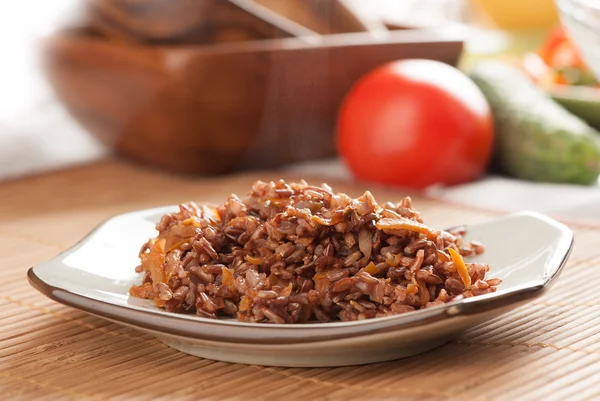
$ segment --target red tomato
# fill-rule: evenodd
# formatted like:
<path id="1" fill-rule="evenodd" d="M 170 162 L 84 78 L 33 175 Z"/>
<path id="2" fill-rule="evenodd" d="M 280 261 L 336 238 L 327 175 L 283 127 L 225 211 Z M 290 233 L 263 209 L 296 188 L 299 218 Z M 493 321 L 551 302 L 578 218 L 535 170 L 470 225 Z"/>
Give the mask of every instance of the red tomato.
<path id="1" fill-rule="evenodd" d="M 544 62 L 549 66 L 555 68 L 575 67 L 576 68 L 585 68 L 585 64 L 578 50 L 573 44 L 562 27 L 560 25 L 552 31 L 544 45 L 539 49 L 538 53 Z"/>
<path id="2" fill-rule="evenodd" d="M 562 27 L 563 26 L 557 26 L 551 31 L 542 47 L 540 48 L 538 52 L 543 61 L 548 65 L 552 65 L 552 59 L 553 55 L 558 47 L 563 43 L 568 40 L 566 33 Z"/>
<path id="3" fill-rule="evenodd" d="M 493 124 L 489 105 L 478 87 L 462 72 L 444 63 L 428 60 L 405 60 L 384 65 L 361 78 L 343 102 L 338 119 L 337 135 L 339 152 L 355 176 L 363 180 L 404 187 L 423 188 L 433 184 L 459 184 L 475 179 L 483 173 L 491 157 L 493 141 Z"/>

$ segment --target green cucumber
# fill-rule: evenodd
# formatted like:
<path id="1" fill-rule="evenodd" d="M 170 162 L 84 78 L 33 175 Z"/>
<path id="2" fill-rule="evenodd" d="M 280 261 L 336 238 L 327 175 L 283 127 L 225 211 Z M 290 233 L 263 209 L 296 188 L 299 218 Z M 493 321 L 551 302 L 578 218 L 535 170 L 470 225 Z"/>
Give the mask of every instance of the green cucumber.
<path id="1" fill-rule="evenodd" d="M 549 97 L 518 69 L 498 62 L 488 61 L 476 66 L 469 75 L 483 93 L 491 107 L 495 126 L 495 138 L 494 165 L 510 176 L 533 181 L 580 184 L 589 185 L 597 182 L 600 171 L 600 133 L 556 103 Z"/>

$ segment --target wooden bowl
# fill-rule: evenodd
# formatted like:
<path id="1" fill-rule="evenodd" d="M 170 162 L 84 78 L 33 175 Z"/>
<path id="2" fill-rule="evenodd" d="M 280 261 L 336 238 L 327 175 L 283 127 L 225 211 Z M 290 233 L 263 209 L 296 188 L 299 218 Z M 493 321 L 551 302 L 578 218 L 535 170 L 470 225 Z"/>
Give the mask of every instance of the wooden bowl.
<path id="1" fill-rule="evenodd" d="M 189 46 L 143 46 L 117 41 L 110 41 L 84 30 L 64 32 L 52 38 L 46 45 L 47 73 L 56 93 L 73 116 L 89 131 L 121 153 L 137 160 L 172 171 L 200 174 L 214 174 L 249 168 L 265 168 L 335 154 L 334 128 L 337 110 L 344 96 L 360 76 L 383 63 L 404 58 L 429 58 L 456 65 L 462 49 L 462 32 L 429 29 L 421 31 L 392 31 L 385 40 L 375 40 L 369 33 L 328 35 L 311 44 L 294 38 L 240 43 Z"/>
<path id="2" fill-rule="evenodd" d="M 91 27 L 108 37 L 136 43 L 159 44 L 208 43 L 238 41 L 259 40 L 277 38 L 313 36 L 315 32 L 295 22 L 252 0 L 87 0 L 87 19 Z M 288 4 L 288 0 L 284 0 L 281 4 Z"/>
<path id="3" fill-rule="evenodd" d="M 328 34 L 358 32 L 366 32 L 372 29 L 371 24 L 356 14 L 342 2 L 338 0 L 255 0 L 253 1 L 313 31 L 323 35 Z M 379 29 L 386 29 L 382 25 Z"/>
<path id="4" fill-rule="evenodd" d="M 86 3 L 90 25 L 109 36 L 126 40 L 148 42 L 164 42 L 180 40 L 190 41 L 203 40 L 209 35 L 207 22 L 210 9 L 214 8 L 218 0 L 176 0 L 172 1 L 156 0 L 88 0 Z"/>

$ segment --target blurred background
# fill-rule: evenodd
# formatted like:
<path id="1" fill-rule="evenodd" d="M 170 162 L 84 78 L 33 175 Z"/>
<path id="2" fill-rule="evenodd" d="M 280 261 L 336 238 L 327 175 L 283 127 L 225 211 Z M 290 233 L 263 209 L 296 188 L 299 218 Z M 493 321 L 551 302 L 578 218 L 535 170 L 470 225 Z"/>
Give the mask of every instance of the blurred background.
<path id="1" fill-rule="evenodd" d="M 484 60 L 493 59 L 519 70 L 542 94 L 578 119 L 576 125 L 567 119 L 555 126 L 538 114 L 540 131 L 563 130 L 563 124 L 588 134 L 600 127 L 600 91 L 592 70 L 600 55 L 600 10 L 591 0 L 278 0 L 23 0 L 4 4 L 0 19 L 0 40 L 4 49 L 0 89 L 0 179 L 11 179 L 111 157 L 164 172 L 197 176 L 212 176 L 247 170 L 282 168 L 391 185 L 390 180 L 380 180 L 381 174 L 360 172 L 340 145 L 339 137 L 348 118 L 340 113 L 360 79 L 384 64 L 407 59 L 434 59 L 466 74 Z M 580 204 L 599 201 L 596 172 L 600 157 L 596 144 L 568 142 L 536 141 L 546 154 L 558 155 L 573 143 L 575 164 L 584 163 L 585 172 L 554 176 L 515 172 L 489 160 L 503 160 L 498 149 L 498 117 L 494 114 L 495 130 L 494 150 L 478 170 L 460 180 L 434 179 L 424 185 L 398 180 L 398 187 L 416 186 L 449 199 L 462 199 L 472 190 L 492 193 L 485 206 L 492 206 L 509 183 L 519 199 L 548 201 L 546 184 L 573 186 L 568 194 Z M 395 134 L 406 144 L 413 134 L 404 114 Z M 440 117 L 433 114 L 419 117 L 434 120 Z M 493 114 L 495 106 L 485 92 Z"/>

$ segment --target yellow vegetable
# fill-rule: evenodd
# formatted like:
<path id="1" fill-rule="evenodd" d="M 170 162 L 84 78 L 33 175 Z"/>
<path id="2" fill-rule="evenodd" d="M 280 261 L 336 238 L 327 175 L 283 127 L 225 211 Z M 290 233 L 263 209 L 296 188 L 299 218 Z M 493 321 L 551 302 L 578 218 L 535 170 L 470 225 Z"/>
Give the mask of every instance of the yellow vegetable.
<path id="1" fill-rule="evenodd" d="M 361 269 L 361 271 L 364 271 L 370 274 L 371 275 L 375 275 L 378 271 L 375 264 L 372 262 L 371 261 L 368 265 Z"/>
<path id="2" fill-rule="evenodd" d="M 452 248 L 448 248 L 450 255 L 458 273 L 465 287 L 469 287 L 471 284 L 471 279 L 464 261 L 461 255 Z"/>
<path id="3" fill-rule="evenodd" d="M 553 0 L 471 0 L 472 5 L 479 10 L 501 29 L 520 29 L 543 28 L 551 27 L 558 22 L 558 18 L 555 6 Z"/>

